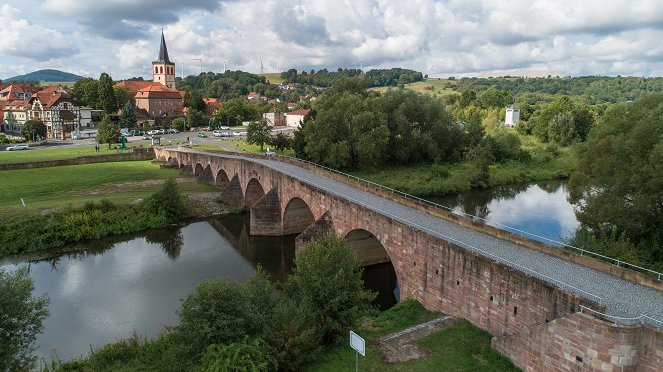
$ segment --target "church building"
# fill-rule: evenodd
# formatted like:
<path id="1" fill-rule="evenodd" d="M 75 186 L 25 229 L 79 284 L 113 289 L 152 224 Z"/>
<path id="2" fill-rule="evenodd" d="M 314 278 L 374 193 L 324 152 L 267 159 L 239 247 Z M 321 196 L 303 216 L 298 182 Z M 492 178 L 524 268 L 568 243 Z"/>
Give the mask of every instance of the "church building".
<path id="1" fill-rule="evenodd" d="M 158 58 L 158 60 L 152 62 L 152 66 L 153 82 L 157 82 L 171 89 L 175 89 L 175 63 L 171 62 L 169 58 L 164 36 L 163 31 L 162 31 L 160 48 Z"/>

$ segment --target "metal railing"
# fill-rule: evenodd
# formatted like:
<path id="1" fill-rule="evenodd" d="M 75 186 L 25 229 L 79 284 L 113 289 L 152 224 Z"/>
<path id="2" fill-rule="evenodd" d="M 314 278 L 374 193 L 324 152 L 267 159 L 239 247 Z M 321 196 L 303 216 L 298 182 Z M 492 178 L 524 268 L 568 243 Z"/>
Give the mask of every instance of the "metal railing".
<path id="1" fill-rule="evenodd" d="M 605 320 L 609 320 L 611 322 L 616 325 L 623 325 L 646 324 L 654 327 L 663 329 L 663 321 L 655 319 L 650 316 L 643 314 L 637 317 L 619 317 L 599 312 L 588 307 L 580 305 L 580 312 L 582 313 L 586 312 L 594 314 L 599 316 Z"/>
<path id="2" fill-rule="evenodd" d="M 392 188 L 349 174 L 306 160 L 288 156 L 278 155 L 278 157 L 282 157 L 290 160 L 307 164 L 357 181 L 396 194 L 424 205 L 429 206 L 458 215 L 481 221 L 485 225 L 502 228 L 523 237 L 533 237 L 540 241 L 549 242 L 570 250 L 578 251 L 581 256 L 587 255 L 601 259 L 619 267 L 624 267 L 643 272 L 660 281 L 663 280 L 663 273 L 636 265 L 607 256 L 570 245 L 566 243 L 545 237 L 504 224 L 498 223 L 489 224 L 487 220 L 481 217 L 464 212 L 459 212 L 454 209 Z"/>

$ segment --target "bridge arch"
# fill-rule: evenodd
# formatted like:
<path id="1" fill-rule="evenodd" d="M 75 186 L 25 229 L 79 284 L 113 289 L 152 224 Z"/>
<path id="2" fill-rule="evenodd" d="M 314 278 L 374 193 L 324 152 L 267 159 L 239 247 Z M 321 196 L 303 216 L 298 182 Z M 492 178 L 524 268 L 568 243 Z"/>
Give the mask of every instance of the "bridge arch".
<path id="1" fill-rule="evenodd" d="M 194 175 L 198 176 L 202 174 L 204 170 L 204 168 L 202 164 L 200 163 L 196 163 L 194 170 Z"/>
<path id="2" fill-rule="evenodd" d="M 227 174 L 224 169 L 219 169 L 216 173 L 214 180 L 215 185 L 222 187 L 226 185 L 230 182 L 230 180 Z"/>
<path id="3" fill-rule="evenodd" d="M 261 198 L 265 195 L 264 189 L 260 182 L 256 178 L 252 178 L 248 183 L 246 187 L 244 201 L 244 205 L 251 207 Z"/>
<path id="4" fill-rule="evenodd" d="M 307 203 L 302 199 L 298 197 L 293 197 L 287 204 L 284 210 L 282 219 L 283 229 L 283 235 L 288 235 L 302 232 L 309 226 L 315 222 L 315 218 L 311 209 Z"/>
<path id="5" fill-rule="evenodd" d="M 369 231 L 360 228 L 349 231 L 346 235 L 345 238 L 351 250 L 356 253 L 364 266 L 382 263 L 391 262 L 390 258 L 387 251 L 379 239 Z"/>
<path id="6" fill-rule="evenodd" d="M 396 304 L 400 298 L 399 279 L 396 273 L 388 253 L 381 241 L 369 231 L 359 228 L 350 231 L 346 234 L 345 238 L 351 250 L 358 255 L 364 267 L 362 278 L 366 287 L 371 290 L 377 292 L 378 296 L 375 301 L 381 309 L 386 309 Z"/>
<path id="7" fill-rule="evenodd" d="M 207 165 L 204 169 L 199 175 L 198 173 L 198 182 L 213 183 L 214 183 L 214 176 L 211 169 L 211 165 Z"/>

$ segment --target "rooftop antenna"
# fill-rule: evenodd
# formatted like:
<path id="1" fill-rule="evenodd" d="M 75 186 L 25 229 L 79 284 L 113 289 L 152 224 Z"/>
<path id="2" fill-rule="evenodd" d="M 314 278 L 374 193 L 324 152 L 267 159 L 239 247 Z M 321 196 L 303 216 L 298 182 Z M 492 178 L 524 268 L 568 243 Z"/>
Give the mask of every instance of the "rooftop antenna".
<path id="1" fill-rule="evenodd" d="M 225 73 L 226 69 L 226 64 L 228 60 L 229 59 L 224 59 L 224 68 L 223 72 Z"/>
<path id="2" fill-rule="evenodd" d="M 194 58 L 191 60 L 196 60 L 200 62 L 200 72 L 202 75 L 203 70 L 202 65 L 202 59 L 203 61 L 202 57 L 200 58 Z"/>

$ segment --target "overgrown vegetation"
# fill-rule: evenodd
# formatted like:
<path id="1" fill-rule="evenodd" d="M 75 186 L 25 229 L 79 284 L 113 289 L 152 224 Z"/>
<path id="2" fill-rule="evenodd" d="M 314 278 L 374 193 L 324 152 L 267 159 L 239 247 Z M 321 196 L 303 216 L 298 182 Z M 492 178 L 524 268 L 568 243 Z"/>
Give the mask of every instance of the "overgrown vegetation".
<path id="1" fill-rule="evenodd" d="M 107 200 L 103 200 L 97 203 L 88 201 L 82 208 L 71 208 L 63 211 L 51 213 L 46 215 L 34 213 L 20 215 L 3 221 L 0 225 L 0 239 L 3 243 L 0 247 L 0 256 L 51 249 L 70 243 L 99 238 L 105 236 L 140 231 L 152 228 L 162 227 L 186 215 L 186 210 L 180 194 L 173 180 L 168 180 L 160 191 L 156 193 L 144 203 L 136 205 L 116 205 Z"/>
<path id="2" fill-rule="evenodd" d="M 48 315 L 48 307 L 49 299 L 44 295 L 37 297 L 33 297 L 34 285 L 29 275 L 29 267 L 22 266 L 12 273 L 0 267 L 0 371 L 25 371 L 33 369 L 37 358 L 32 355 L 35 349 L 34 344 L 38 334 L 43 330 L 43 321 Z"/>
<path id="3" fill-rule="evenodd" d="M 111 344 L 92 352 L 88 358 L 66 362 L 53 361 L 51 369 L 65 371 L 148 370 L 178 371 L 187 370 L 300 370 L 317 357 L 326 345 L 334 344 L 370 310 L 370 302 L 375 295 L 363 288 L 360 264 L 343 238 L 330 236 L 310 243 L 295 262 L 296 269 L 283 286 L 282 291 L 277 292 L 265 273 L 259 268 L 253 277 L 245 284 L 222 278 L 200 283 L 195 292 L 186 298 L 178 312 L 179 324 L 168 329 L 154 340 L 147 340 L 135 335 L 130 339 Z"/>

